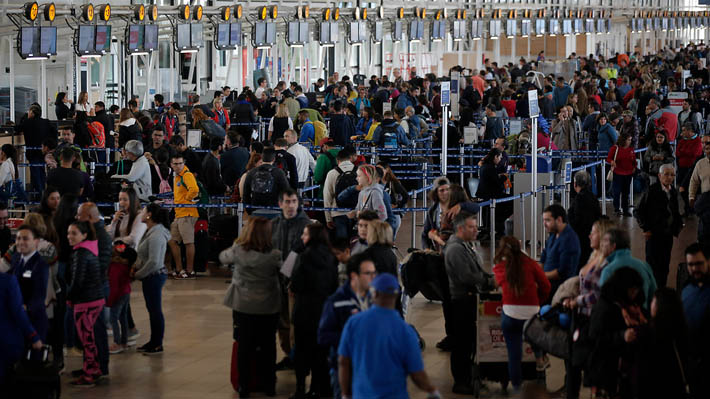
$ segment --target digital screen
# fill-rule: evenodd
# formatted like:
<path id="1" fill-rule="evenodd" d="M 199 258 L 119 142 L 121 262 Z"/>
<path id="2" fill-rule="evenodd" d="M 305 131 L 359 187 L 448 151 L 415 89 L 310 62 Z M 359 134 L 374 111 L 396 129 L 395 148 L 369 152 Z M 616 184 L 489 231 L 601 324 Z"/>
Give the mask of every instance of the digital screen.
<path id="1" fill-rule="evenodd" d="M 572 20 L 563 20 L 563 28 L 562 33 L 565 34 L 571 34 L 572 32 Z"/>
<path id="2" fill-rule="evenodd" d="M 403 36 L 403 31 L 402 22 L 398 20 L 395 20 L 393 25 L 392 32 L 392 40 L 395 41 L 401 41 Z"/>
<path id="3" fill-rule="evenodd" d="M 41 27 L 40 42 L 40 53 L 43 55 L 57 55 L 57 50 L 56 46 L 57 44 L 57 27 L 51 26 L 45 26 Z"/>
<path id="4" fill-rule="evenodd" d="M 242 26 L 241 22 L 237 22 L 230 24 L 230 45 L 233 46 L 241 46 L 242 44 Z"/>
<path id="5" fill-rule="evenodd" d="M 584 31 L 583 26 L 583 20 L 579 19 L 575 19 L 574 22 L 574 32 L 577 33 L 581 33 Z"/>
<path id="6" fill-rule="evenodd" d="M 359 28 L 360 42 L 364 42 L 368 40 L 367 31 L 367 22 L 365 21 L 360 21 L 359 24 L 360 24 Z"/>
<path id="7" fill-rule="evenodd" d="M 204 46 L 203 35 L 203 26 L 200 22 L 195 24 L 191 24 L 191 46 L 194 48 L 200 48 Z"/>
<path id="8" fill-rule="evenodd" d="M 190 24 L 177 24 L 177 45 L 178 49 L 183 49 L 190 48 Z"/>
<path id="9" fill-rule="evenodd" d="M 586 22 L 586 26 L 585 31 L 589 33 L 594 33 L 595 31 L 595 24 L 593 19 L 587 19 Z"/>
<path id="10" fill-rule="evenodd" d="M 459 20 L 454 20 L 453 23 L 452 31 L 452 35 L 454 39 L 460 38 L 461 25 Z"/>
<path id="11" fill-rule="evenodd" d="M 255 23 L 254 34 L 254 42 L 256 46 L 262 46 L 266 44 L 266 23 L 264 22 L 257 22 Z"/>
<path id="12" fill-rule="evenodd" d="M 359 42 L 359 24 L 357 21 L 353 21 L 349 23 L 350 27 L 350 42 L 354 43 Z"/>
<path id="13" fill-rule="evenodd" d="M 647 30 L 652 30 L 653 28 L 653 23 L 651 18 L 647 18 L 649 19 L 646 19 L 646 25 L 645 25 Z"/>
<path id="14" fill-rule="evenodd" d="M 95 52 L 103 53 L 110 52 L 111 37 L 111 33 L 112 29 L 111 25 L 96 25 Z"/>
<path id="15" fill-rule="evenodd" d="M 506 21 L 506 34 L 509 36 L 513 36 L 517 34 L 517 21 L 515 20 L 510 20 L 510 19 Z"/>
<path id="16" fill-rule="evenodd" d="M 473 38 L 481 38 L 483 35 L 483 21 L 479 20 L 473 20 L 472 23 L 472 30 L 471 34 Z"/>
<path id="17" fill-rule="evenodd" d="M 152 51 L 158 49 L 158 25 L 145 25 L 144 44 L 143 48 L 147 51 Z"/>
<path id="18" fill-rule="evenodd" d="M 418 33 L 418 23 L 416 19 L 410 21 L 409 34 L 409 39 L 412 40 L 419 40 Z"/>
<path id="19" fill-rule="evenodd" d="M 339 42 L 338 41 L 339 35 L 339 24 L 336 22 L 332 22 L 330 25 L 330 42 L 335 43 Z"/>
<path id="20" fill-rule="evenodd" d="M 521 35 L 524 36 L 529 36 L 531 32 L 531 20 L 522 20 L 521 25 Z"/>
<path id="21" fill-rule="evenodd" d="M 374 28 L 375 26 L 373 38 L 374 42 L 379 43 L 382 41 L 383 37 L 383 22 L 379 20 L 374 22 Z"/>
<path id="22" fill-rule="evenodd" d="M 40 49 L 40 29 L 37 27 L 22 27 L 21 30 L 21 40 L 20 51 L 21 55 L 26 56 L 35 55 L 39 55 Z"/>
<path id="23" fill-rule="evenodd" d="M 299 41 L 305 44 L 309 42 L 310 41 L 309 32 L 310 28 L 309 27 L 309 23 L 305 21 L 301 21 L 303 22 L 300 22 L 299 33 Z"/>
<path id="24" fill-rule="evenodd" d="M 217 25 L 216 40 L 216 44 L 218 48 L 225 48 L 230 46 L 230 34 L 231 30 L 230 28 L 230 24 L 226 23 L 222 23 Z"/>
<path id="25" fill-rule="evenodd" d="M 320 30 L 319 35 L 319 42 L 322 43 L 329 43 L 330 41 L 330 23 L 328 22 L 322 22 L 319 27 Z"/>
<path id="26" fill-rule="evenodd" d="M 535 21 L 535 32 L 537 35 L 541 35 L 545 33 L 545 21 L 541 19 L 539 19 Z"/>
<path id="27" fill-rule="evenodd" d="M 142 50 L 143 46 L 144 36 L 144 25 L 130 25 L 128 33 L 128 48 L 129 52 L 133 52 L 137 51 Z"/>
<path id="28" fill-rule="evenodd" d="M 289 43 L 294 44 L 300 43 L 299 37 L 300 23 L 297 21 L 291 21 L 289 22 L 288 23 L 288 41 Z"/>
<path id="29" fill-rule="evenodd" d="M 501 33 L 501 21 L 496 20 L 492 20 L 491 22 L 490 20 L 489 31 L 489 36 L 492 37 L 499 37 Z"/>
<path id="30" fill-rule="evenodd" d="M 556 34 L 560 33 L 559 28 L 559 21 L 555 19 L 549 21 L 550 26 L 549 33 L 552 34 Z"/>
<path id="31" fill-rule="evenodd" d="M 434 20 L 431 25 L 430 34 L 431 38 L 433 39 L 437 39 L 441 38 L 441 34 L 440 34 L 438 21 Z"/>
<path id="32" fill-rule="evenodd" d="M 276 41 L 276 24 L 273 22 L 267 22 L 266 27 L 266 43 L 270 44 L 274 44 Z"/>
<path id="33" fill-rule="evenodd" d="M 79 25 L 79 31 L 78 50 L 80 54 L 89 54 L 95 52 L 95 45 L 94 47 L 95 39 L 95 26 L 91 25 Z"/>
<path id="34" fill-rule="evenodd" d="M 601 19 L 600 19 L 598 20 L 597 21 L 597 32 L 600 33 L 605 33 L 605 21 Z"/>

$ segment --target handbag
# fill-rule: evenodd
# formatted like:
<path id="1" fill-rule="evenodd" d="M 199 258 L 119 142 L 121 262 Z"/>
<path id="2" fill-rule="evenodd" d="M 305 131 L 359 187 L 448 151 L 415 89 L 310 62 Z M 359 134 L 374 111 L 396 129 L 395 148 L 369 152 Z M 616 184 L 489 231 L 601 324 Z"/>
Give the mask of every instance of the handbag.
<path id="1" fill-rule="evenodd" d="M 523 332 L 525 340 L 533 345 L 554 356 L 563 359 L 569 359 L 570 355 L 571 335 L 569 330 L 563 328 L 555 321 L 556 317 L 550 317 L 553 312 L 556 316 L 560 313 L 551 311 L 542 316 L 538 313 L 530 319 L 526 321 L 523 328 Z"/>
<path id="2" fill-rule="evenodd" d="M 611 167 L 606 176 L 606 180 L 608 181 L 612 181 L 613 179 L 613 175 L 614 167 Z M 617 146 L 613 160 L 615 163 L 618 153 L 619 147 L 617 144 Z"/>

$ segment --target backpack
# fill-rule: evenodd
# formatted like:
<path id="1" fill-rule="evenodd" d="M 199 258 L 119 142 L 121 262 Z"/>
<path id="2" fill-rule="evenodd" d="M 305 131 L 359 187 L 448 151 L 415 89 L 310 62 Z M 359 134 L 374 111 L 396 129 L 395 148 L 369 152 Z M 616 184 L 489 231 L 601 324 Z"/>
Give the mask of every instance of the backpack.
<path id="1" fill-rule="evenodd" d="M 344 191 L 348 188 L 357 185 L 357 178 L 356 168 L 353 168 L 352 170 L 345 172 L 337 166 L 333 169 L 338 172 L 339 175 L 336 180 L 335 185 L 335 191 L 336 195 Z M 336 198 L 336 203 L 338 207 L 347 208 L 354 208 L 358 205 L 356 200 L 354 204 L 347 201 L 338 201 Z"/>
<path id="2" fill-rule="evenodd" d="M 408 125 L 409 131 L 409 137 L 412 138 L 418 138 L 420 133 L 420 128 L 419 124 L 414 122 L 412 119 L 408 118 L 406 120 Z M 417 117 L 417 121 L 418 123 L 418 119 Z"/>
<path id="3" fill-rule="evenodd" d="M 263 169 L 260 168 L 255 171 L 251 181 L 252 201 L 255 204 L 259 203 L 263 205 L 267 205 L 275 194 L 276 184 L 271 168 Z"/>
<path id="4" fill-rule="evenodd" d="M 198 187 L 198 196 L 192 201 L 196 204 L 209 204 L 209 193 L 198 179 L 195 179 L 196 182 Z M 184 181 L 183 176 L 180 176 L 180 182 L 183 186 L 187 187 Z M 161 184 L 162 186 L 162 181 Z"/>
<path id="5" fill-rule="evenodd" d="M 387 149 L 394 149 L 398 148 L 397 129 L 396 123 L 394 126 L 387 126 L 379 125 L 382 129 L 380 138 L 379 143 L 379 147 Z"/>
<path id="6" fill-rule="evenodd" d="M 328 134 L 326 126 L 323 122 L 317 121 L 309 121 L 304 124 L 311 124 L 314 128 L 314 141 L 311 145 L 318 146 L 323 138 L 328 137 Z"/>
<path id="7" fill-rule="evenodd" d="M 288 167 L 288 165 L 284 156 L 282 153 L 276 152 L 276 156 L 273 165 L 279 169 L 283 171 L 286 176 L 287 180 L 290 178 L 290 171 Z"/>
<path id="8" fill-rule="evenodd" d="M 160 171 L 160 167 L 156 164 L 154 166 L 160 181 L 159 186 L 159 192 L 160 194 L 167 193 L 172 191 L 170 184 L 167 180 L 163 179 Z"/>
<path id="9" fill-rule="evenodd" d="M 89 123 L 87 125 L 91 143 L 90 147 L 97 148 L 105 148 L 105 132 L 104 127 L 100 122 L 95 121 Z"/>

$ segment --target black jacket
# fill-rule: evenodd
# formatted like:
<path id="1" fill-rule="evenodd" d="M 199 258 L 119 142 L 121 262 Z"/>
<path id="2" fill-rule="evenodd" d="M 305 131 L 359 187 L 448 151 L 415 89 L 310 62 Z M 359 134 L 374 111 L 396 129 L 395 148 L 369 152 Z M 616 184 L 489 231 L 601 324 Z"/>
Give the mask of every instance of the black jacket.
<path id="1" fill-rule="evenodd" d="M 103 288 L 104 284 L 104 278 L 102 274 L 98 256 L 94 255 L 90 250 L 81 247 L 72 251 L 71 258 L 71 279 L 67 289 L 67 299 L 73 303 L 85 303 L 95 301 L 104 298 Z"/>
<path id="2" fill-rule="evenodd" d="M 589 237 L 593 224 L 601 218 L 601 209 L 598 201 L 590 189 L 583 189 L 572 199 L 568 213 L 569 224 L 576 233 L 579 238 L 582 251 L 580 258 L 580 265 L 585 265 L 591 253 Z"/>
<path id="3" fill-rule="evenodd" d="M 22 132 L 24 137 L 25 145 L 35 147 L 40 147 L 46 138 L 56 138 L 58 134 L 56 128 L 46 119 L 36 116 L 34 117 L 25 119 L 19 128 L 19 132 Z M 27 155 L 29 159 L 42 158 L 41 150 L 27 150 Z"/>
<path id="4" fill-rule="evenodd" d="M 201 180 L 205 186 L 205 188 L 211 196 L 223 196 L 226 191 L 226 187 L 222 180 L 221 174 L 220 161 L 213 155 L 209 152 L 204 158 L 202 162 L 202 169 Z"/>
<path id="5" fill-rule="evenodd" d="M 392 247 L 384 244 L 373 244 L 367 248 L 366 252 L 370 254 L 375 264 L 375 268 L 378 274 L 389 273 L 397 276 L 398 264 L 398 260 Z"/>
<path id="6" fill-rule="evenodd" d="M 242 147 L 232 147 L 221 155 L 220 160 L 223 183 L 229 186 L 234 186 L 244 172 L 249 159 L 250 155 L 247 149 Z"/>
<path id="7" fill-rule="evenodd" d="M 639 203 L 635 208 L 634 215 L 644 232 L 648 231 L 654 234 L 670 234 L 677 237 L 683 226 L 682 214 L 684 214 L 684 204 L 680 197 L 678 192 L 675 187 L 671 187 L 670 192 L 670 200 L 663 189 L 660 183 L 658 182 L 649 187 L 648 191 L 643 194 Z"/>
<path id="8" fill-rule="evenodd" d="M 142 131 L 137 122 L 129 126 L 119 126 L 118 147 L 123 148 L 128 141 L 133 140 L 137 140 L 142 142 Z"/>
<path id="9" fill-rule="evenodd" d="M 285 174 L 288 180 L 290 185 L 294 190 L 298 188 L 298 173 L 296 161 L 296 158 L 286 150 L 282 149 L 280 150 L 276 150 L 276 160 L 274 161 L 274 165 L 280 168 Z"/>
<path id="10" fill-rule="evenodd" d="M 295 325 L 306 323 L 317 329 L 324 304 L 328 297 L 334 293 L 338 287 L 337 260 L 326 244 L 316 243 L 308 246 L 299 254 L 298 260 L 291 277 L 291 290 L 295 295 L 295 301 L 293 313 L 293 321 Z"/>
<path id="11" fill-rule="evenodd" d="M 74 109 L 75 107 L 73 103 L 68 107 L 63 104 L 55 104 L 55 111 L 57 119 L 58 120 L 63 120 L 68 118 L 70 111 Z"/>
<path id="12" fill-rule="evenodd" d="M 112 254 L 113 248 L 112 239 L 106 230 L 106 228 L 103 220 L 100 220 L 93 224 L 97 234 L 98 244 L 98 256 L 99 264 L 104 284 L 108 278 L 107 273 Z"/>
<path id="13" fill-rule="evenodd" d="M 589 381 L 592 385 L 616 393 L 617 381 L 619 374 L 619 360 L 626 346 L 624 339 L 624 334 L 627 327 L 623 318 L 621 308 L 603 290 L 599 300 L 594 306 L 591 316 L 589 328 L 589 337 L 593 343 L 593 349 L 590 356 L 587 370 L 589 375 Z"/>
<path id="14" fill-rule="evenodd" d="M 496 198 L 503 198 L 505 195 L 504 187 L 505 177 L 498 174 L 495 164 L 489 163 L 482 165 L 479 172 L 480 174 L 480 179 L 478 188 L 475 197 L 486 200 Z"/>
<path id="15" fill-rule="evenodd" d="M 236 103 L 230 111 L 230 119 L 233 123 L 236 122 L 244 123 L 245 122 L 256 122 L 256 117 L 252 105 L 248 103 Z"/>
<path id="16" fill-rule="evenodd" d="M 356 128 L 352 121 L 347 115 L 341 114 L 331 114 L 330 117 L 329 127 L 330 137 L 333 139 L 335 146 L 344 147 L 350 144 L 350 137 L 356 135 Z"/>
<path id="17" fill-rule="evenodd" d="M 245 177 L 244 190 L 242 197 L 244 204 L 250 205 L 269 206 L 278 206 L 278 194 L 290 186 L 283 171 L 270 164 L 263 164 L 251 170 Z M 266 171 L 271 174 L 273 181 L 268 193 L 255 193 L 252 186 L 256 179 L 256 175 Z M 251 209 L 246 210 L 251 213 Z"/>

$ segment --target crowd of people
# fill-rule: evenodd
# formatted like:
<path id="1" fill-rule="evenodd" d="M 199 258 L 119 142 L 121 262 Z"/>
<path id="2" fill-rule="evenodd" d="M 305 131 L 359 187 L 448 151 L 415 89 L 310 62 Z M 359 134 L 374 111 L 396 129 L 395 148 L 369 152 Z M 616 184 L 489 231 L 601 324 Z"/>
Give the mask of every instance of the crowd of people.
<path id="1" fill-rule="evenodd" d="M 50 346 L 55 365 L 63 371 L 65 354 L 83 353 L 83 369 L 71 371 L 74 385 L 92 386 L 109 374 L 109 357 L 133 348 L 139 337 L 130 309 L 132 280 L 140 281 L 150 321 L 150 337 L 136 349 L 148 356 L 163 353 L 162 291 L 167 279 L 193 280 L 211 252 L 234 272 L 223 304 L 232 309 L 240 398 L 256 390 L 276 395 L 276 370 L 295 369 L 296 389 L 293 398 L 407 397 L 406 378 L 433 398 L 441 396 L 423 368 L 418 332 L 403 319 L 405 297 L 399 278 L 401 262 L 393 246 L 410 196 L 392 156 L 384 155 L 373 165 L 357 151 L 363 145 L 387 151 L 430 136 L 435 148 L 442 145 L 440 79 L 430 73 L 421 78 L 413 68 L 407 81 L 396 68 L 392 78 L 372 76 L 367 86 L 337 75 L 317 82 L 307 94 L 298 83 L 258 81 L 258 88 L 237 94 L 226 86 L 203 105 L 195 94 L 185 106 L 156 94 L 149 110 L 134 97 L 122 108 L 89 103 L 83 91 L 74 103 L 62 92 L 55 102 L 56 124 L 42 118 L 41 104 L 33 104 L 15 129 L 24 136 L 31 180 L 30 197 L 42 197 L 12 234 L 7 225 L 7 206 L 0 207 L 1 296 L 0 384 L 27 347 Z M 419 247 L 444 267 L 440 282 L 446 336 L 435 346 L 450 353 L 454 394 L 474 394 L 472 361 L 476 353 L 477 293 L 502 291 L 502 329 L 508 352 L 508 375 L 515 393 L 523 391 L 523 325 L 548 303 L 574 316 L 574 342 L 566 362 L 565 397 L 575 399 L 584 383 L 599 398 L 708 397 L 710 303 L 708 232 L 710 228 L 710 136 L 704 135 L 710 90 L 705 46 L 690 46 L 649 56 L 619 54 L 609 59 L 569 56 L 580 68 L 569 78 L 551 75 L 535 85 L 536 61 L 502 65 L 487 59 L 480 71 L 459 70 L 467 76 L 460 93 L 460 119 L 449 122 L 448 143 L 461 143 L 464 127 L 480 122 L 484 132 L 476 193 L 453 183 L 451 174 L 434 179 Z M 506 197 L 511 187 L 510 166 L 525 171 L 517 156 L 531 150 L 525 143 L 533 133 L 547 150 L 596 150 L 611 168 L 608 176 L 580 171 L 573 178 L 574 193 L 569 209 L 553 203 L 540 216 L 548 235 L 542 255 L 525 254 L 525 244 L 505 232 L 514 210 L 501 202 L 492 227 L 501 238 L 488 268 L 479 249 L 479 200 Z M 213 196 L 243 203 L 247 216 L 237 240 L 205 248 L 197 235 L 221 213 L 203 209 Z M 687 267 L 678 273 L 677 291 L 668 287 L 672 247 L 692 212 L 698 216 L 698 241 L 684 249 Z M 0 184 L 6 199 L 12 199 L 18 190 L 5 188 L 18 179 L 19 149 L 9 144 L 0 147 Z M 527 92 L 536 88 L 541 112 L 537 133 L 526 123 L 519 135 L 506 135 L 506 117 L 529 118 Z M 633 258 L 624 217 L 634 217 L 645 238 L 645 260 Z M 601 217 L 601 186 L 612 186 L 614 218 Z M 688 94 L 680 112 L 672 109 L 665 93 L 678 91 Z M 535 346 L 536 370 L 542 373 L 549 365 L 549 355 Z M 305 203 L 324 205 L 325 211 L 304 211 Z M 117 201 L 116 208 L 108 212 L 96 203 Z M 634 205 L 628 196 L 638 184 L 640 198 Z M 263 122 L 267 136 L 259 138 L 255 127 Z M 277 341 L 284 356 L 277 364 Z M 682 82 L 682 70 L 690 70 L 691 76 Z M 310 182 L 318 187 L 306 194 Z"/>

